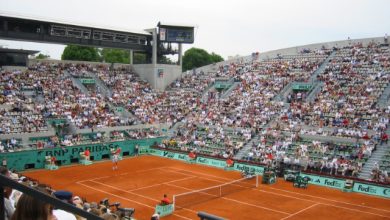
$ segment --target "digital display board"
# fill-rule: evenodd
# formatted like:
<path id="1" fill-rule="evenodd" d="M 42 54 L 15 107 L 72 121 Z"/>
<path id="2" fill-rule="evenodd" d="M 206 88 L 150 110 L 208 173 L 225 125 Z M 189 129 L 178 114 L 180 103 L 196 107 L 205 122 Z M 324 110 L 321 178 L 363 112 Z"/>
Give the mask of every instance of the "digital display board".
<path id="1" fill-rule="evenodd" d="M 160 27 L 159 30 L 159 40 L 163 42 L 168 42 L 187 43 L 193 43 L 194 41 L 194 29 L 192 28 L 168 27 Z"/>

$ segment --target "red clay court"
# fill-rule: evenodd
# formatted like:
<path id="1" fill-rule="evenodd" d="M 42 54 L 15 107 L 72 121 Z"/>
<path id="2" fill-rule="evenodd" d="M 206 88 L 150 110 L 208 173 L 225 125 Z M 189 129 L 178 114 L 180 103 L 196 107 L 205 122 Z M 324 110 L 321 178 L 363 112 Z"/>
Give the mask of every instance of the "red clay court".
<path id="1" fill-rule="evenodd" d="M 199 165 L 195 165 L 154 156 L 142 156 L 125 159 L 119 162 L 119 170 L 113 172 L 111 161 L 99 162 L 89 166 L 75 166 L 63 167 L 55 171 L 40 170 L 26 173 L 29 177 L 37 179 L 41 182 L 49 184 L 57 190 L 64 189 L 71 191 L 75 194 L 97 202 L 105 198 L 109 198 L 110 202 L 120 202 L 122 207 L 135 208 L 135 219 L 150 219 L 155 207 L 166 193 L 171 200 L 174 195 L 223 184 L 241 178 L 240 172 L 230 171 Z M 177 210 L 171 215 L 162 219 L 199 219 L 196 214 L 199 210 L 228 219 L 317 219 L 390 219 L 390 200 L 383 198 L 353 193 L 346 193 L 339 190 L 312 185 L 306 189 L 294 188 L 290 182 L 279 179 L 275 185 L 264 185 L 260 183 L 257 188 L 244 189 L 219 198 L 213 199 Z"/>

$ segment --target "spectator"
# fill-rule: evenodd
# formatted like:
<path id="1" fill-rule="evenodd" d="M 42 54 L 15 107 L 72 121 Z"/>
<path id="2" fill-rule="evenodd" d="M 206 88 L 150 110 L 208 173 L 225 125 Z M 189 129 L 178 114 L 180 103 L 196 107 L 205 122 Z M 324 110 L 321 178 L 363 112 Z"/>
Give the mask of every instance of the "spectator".
<path id="1" fill-rule="evenodd" d="M 171 203 L 169 199 L 166 194 L 164 194 L 163 199 L 161 201 L 160 205 L 164 205 L 162 206 L 166 205 L 169 205 Z"/>
<path id="2" fill-rule="evenodd" d="M 4 187 L 4 219 L 7 220 L 11 219 L 12 216 L 15 210 L 10 200 L 10 196 L 12 192 L 12 188 L 8 187 Z M 7 168 L 2 166 L 1 168 L 0 166 L 0 175 L 7 176 L 5 177 L 10 177 L 10 174 Z"/>
<path id="3" fill-rule="evenodd" d="M 24 220 L 28 219 L 41 220 L 56 220 L 65 219 L 63 218 L 57 218 L 53 213 L 53 208 L 51 205 L 26 194 L 22 194 L 19 200 L 18 201 L 14 214 L 12 216 L 11 220 Z"/>
<path id="4" fill-rule="evenodd" d="M 58 199 L 68 203 L 73 204 L 72 199 L 73 194 L 71 192 L 67 191 L 60 190 L 53 193 L 53 195 Z M 76 220 L 76 216 L 71 213 L 67 212 L 63 210 L 58 209 L 54 209 L 53 212 L 54 215 L 60 220 L 64 219 L 69 220 Z"/>

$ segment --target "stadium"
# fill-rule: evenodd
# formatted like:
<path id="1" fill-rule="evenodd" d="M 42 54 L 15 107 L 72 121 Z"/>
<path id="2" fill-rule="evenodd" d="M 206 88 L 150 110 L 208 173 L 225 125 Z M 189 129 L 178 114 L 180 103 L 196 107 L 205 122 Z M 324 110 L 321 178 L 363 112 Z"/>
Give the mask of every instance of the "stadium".
<path id="1" fill-rule="evenodd" d="M 186 69 L 189 60 L 195 63 L 196 57 L 189 58 L 184 49 L 198 41 L 196 25 L 160 22 L 153 28 L 136 30 L 78 23 L 62 20 L 0 11 L 0 38 L 5 40 L 67 45 L 61 59 L 37 58 L 38 50 L 0 47 L 0 138 L 1 179 L 0 219 L 22 220 L 27 219 L 114 219 L 203 219 L 207 220 L 230 219 L 390 219 L 390 149 L 389 145 L 390 91 L 390 47 L 387 35 L 354 39 L 349 38 L 258 52 L 225 60 L 212 60 L 206 64 Z M 103 58 L 88 61 L 76 58 L 81 54 L 91 55 L 82 48 L 95 48 Z M 125 62 L 110 62 L 107 54 L 125 50 Z"/>

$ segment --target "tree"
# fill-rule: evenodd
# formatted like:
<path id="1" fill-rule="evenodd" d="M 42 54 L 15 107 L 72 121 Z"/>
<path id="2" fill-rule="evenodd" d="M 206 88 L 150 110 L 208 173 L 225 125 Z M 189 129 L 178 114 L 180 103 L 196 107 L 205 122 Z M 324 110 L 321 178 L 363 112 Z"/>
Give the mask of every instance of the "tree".
<path id="1" fill-rule="evenodd" d="M 159 57 L 158 58 L 158 63 L 163 64 L 175 64 L 175 62 L 173 61 L 168 57 L 164 55 Z"/>
<path id="2" fill-rule="evenodd" d="M 49 57 L 51 56 L 47 55 L 40 53 L 39 55 L 34 58 L 37 59 L 44 59 L 51 58 Z"/>
<path id="3" fill-rule="evenodd" d="M 61 57 L 62 60 L 69 60 L 88 61 L 97 61 L 97 62 L 101 60 L 98 50 L 98 49 L 92 47 L 73 45 L 69 45 L 67 46 L 66 46 Z"/>
<path id="4" fill-rule="evenodd" d="M 188 50 L 184 53 L 183 60 L 183 71 L 189 70 L 203 66 L 213 63 L 223 61 L 223 59 L 220 55 L 214 54 L 216 53 L 209 54 L 206 50 L 198 48 L 192 48 Z"/>
<path id="5" fill-rule="evenodd" d="M 214 53 L 213 51 L 210 55 L 213 63 L 215 63 L 220 62 L 225 60 L 223 59 L 222 56 L 219 55 Z"/>
<path id="6" fill-rule="evenodd" d="M 128 50 L 118 49 L 114 49 L 104 48 L 101 53 L 102 56 L 104 61 L 110 63 L 122 63 L 129 64 L 130 57 L 130 53 Z"/>
<path id="7" fill-rule="evenodd" d="M 133 63 L 136 64 L 142 64 L 147 63 L 147 55 L 144 53 L 136 53 L 136 51 L 133 55 Z"/>

